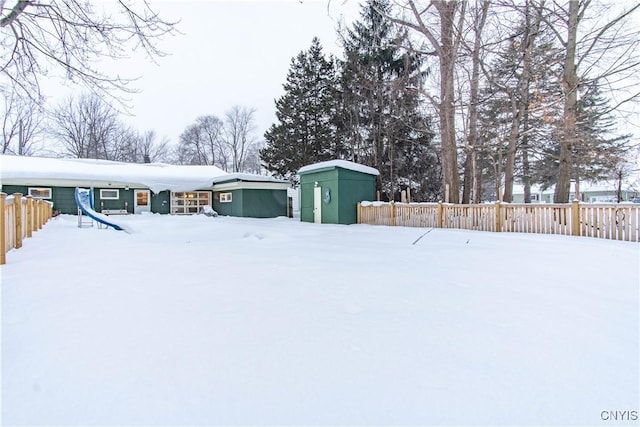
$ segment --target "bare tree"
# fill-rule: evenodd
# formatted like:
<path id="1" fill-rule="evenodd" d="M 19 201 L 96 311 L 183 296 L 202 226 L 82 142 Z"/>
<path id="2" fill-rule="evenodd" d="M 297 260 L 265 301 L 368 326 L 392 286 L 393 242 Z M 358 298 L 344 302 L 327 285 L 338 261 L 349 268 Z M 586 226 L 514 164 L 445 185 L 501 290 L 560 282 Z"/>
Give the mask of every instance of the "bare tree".
<path id="1" fill-rule="evenodd" d="M 130 92 L 130 79 L 107 75 L 94 65 L 97 58 L 124 58 L 134 48 L 142 48 L 151 59 L 164 55 L 155 43 L 163 36 L 174 32 L 175 22 L 163 20 L 146 1 L 118 0 L 116 7 L 118 14 L 99 3 L 77 0 L 35 1 L 31 0 L 1 0 L 0 5 L 0 74 L 10 82 L 4 89 L 11 87 L 26 97 L 41 101 L 39 80 L 51 70 L 62 69 L 69 80 L 79 82 L 96 94 L 113 96 L 113 89 Z"/>
<path id="2" fill-rule="evenodd" d="M 244 172 L 256 174 L 262 174 L 264 170 L 262 164 L 260 157 L 260 150 L 264 148 L 265 144 L 265 141 L 260 141 L 248 149 L 243 168 Z"/>
<path id="3" fill-rule="evenodd" d="M 531 0 L 526 0 L 522 9 L 523 21 L 521 39 L 518 44 L 521 61 L 521 72 L 516 78 L 516 87 L 506 87 L 500 88 L 508 93 L 511 103 L 511 127 L 509 132 L 506 156 L 503 201 L 508 202 L 513 202 L 513 188 L 515 176 L 516 153 L 519 139 L 521 140 L 522 133 L 528 131 L 522 128 L 528 114 L 530 88 L 532 71 L 533 49 L 536 38 L 539 33 L 542 19 L 542 9 L 544 5 L 544 0 L 538 2 L 536 7 Z M 525 201 L 530 202 L 529 186 L 526 182 Z"/>
<path id="4" fill-rule="evenodd" d="M 65 154 L 80 158 L 91 158 L 113 160 L 119 160 L 123 157 L 121 141 L 129 136 L 118 119 L 118 115 L 116 111 L 97 96 L 84 94 L 76 98 L 70 97 L 65 100 L 54 110 L 52 120 L 52 133 L 58 140 L 62 146 Z"/>
<path id="5" fill-rule="evenodd" d="M 229 156 L 226 145 L 223 139 L 224 127 L 224 123 L 217 117 L 213 115 L 205 115 L 197 118 L 195 122 L 187 127 L 180 137 L 179 143 L 175 151 L 175 160 L 180 164 L 216 165 L 220 167 L 224 170 L 228 170 L 229 160 Z"/>
<path id="6" fill-rule="evenodd" d="M 460 198 L 455 119 L 455 64 L 461 41 L 462 27 L 466 12 L 467 1 L 458 0 L 433 0 L 428 2 L 426 6 L 415 0 L 406 0 L 403 5 L 401 15 L 389 17 L 395 22 L 413 30 L 423 36 L 432 50 L 429 54 L 435 56 L 439 63 L 439 81 L 440 93 L 439 98 L 433 96 L 429 97 L 438 112 L 441 150 L 443 189 L 449 191 L 449 202 L 458 203 Z"/>
<path id="7" fill-rule="evenodd" d="M 572 157 L 575 145 L 580 143 L 577 128 L 577 119 L 578 91 L 579 85 L 595 81 L 604 81 L 612 91 L 622 89 L 623 94 L 613 108 L 639 98 L 638 79 L 640 68 L 640 58 L 637 53 L 640 45 L 640 31 L 629 19 L 640 10 L 640 4 L 635 4 L 630 8 L 616 12 L 600 8 L 590 0 L 569 0 L 566 6 L 554 1 L 548 11 L 546 21 L 553 30 L 565 53 L 564 62 L 564 73 L 562 77 L 563 95 L 563 122 L 562 135 L 559 142 L 559 170 L 554 195 L 554 202 L 565 203 L 569 201 L 570 181 L 574 164 Z"/>
<path id="8" fill-rule="evenodd" d="M 483 45 L 483 31 L 486 23 L 490 5 L 490 0 L 476 0 L 475 7 L 472 8 L 471 19 L 473 43 L 463 43 L 471 59 L 471 73 L 469 77 L 468 132 L 466 136 L 466 154 L 464 166 L 462 203 L 479 203 L 481 194 L 481 179 L 478 164 L 479 141 L 478 132 L 478 107 L 480 100 L 479 94 L 481 78 L 480 68 L 483 58 L 481 57 Z"/>
<path id="9" fill-rule="evenodd" d="M 35 139 L 42 131 L 42 112 L 39 106 L 34 103 L 30 99 L 21 97 L 14 92 L 10 92 L 4 99 L 2 122 L 2 154 L 8 154 L 29 155 L 34 154 L 37 149 L 35 143 Z"/>
<path id="10" fill-rule="evenodd" d="M 116 130 L 113 137 L 112 146 L 112 160 L 137 163 L 146 163 L 167 161 L 169 157 L 169 142 L 167 138 L 158 141 L 156 132 L 152 130 L 140 133 L 122 123 Z"/>
<path id="11" fill-rule="evenodd" d="M 169 141 L 166 137 L 159 141 L 156 132 L 152 130 L 149 130 L 138 136 L 137 141 L 137 155 L 134 161 L 139 162 L 147 163 L 167 161 L 169 156 Z"/>
<path id="12" fill-rule="evenodd" d="M 246 158 L 248 152 L 256 142 L 255 136 L 253 134 L 255 130 L 254 119 L 255 108 L 250 108 L 237 106 L 233 106 L 225 115 L 223 140 L 229 153 L 232 164 L 232 172 L 242 172 L 244 169 L 244 165 Z"/>

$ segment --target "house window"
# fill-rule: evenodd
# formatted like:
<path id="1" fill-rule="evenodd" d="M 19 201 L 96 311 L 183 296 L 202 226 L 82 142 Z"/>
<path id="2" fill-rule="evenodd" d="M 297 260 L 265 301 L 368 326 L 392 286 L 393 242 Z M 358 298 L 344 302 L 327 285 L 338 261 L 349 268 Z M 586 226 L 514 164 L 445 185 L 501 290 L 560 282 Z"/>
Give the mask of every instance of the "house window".
<path id="1" fill-rule="evenodd" d="M 530 201 L 532 202 L 536 202 L 540 200 L 539 198 L 539 194 L 531 194 L 530 197 Z"/>
<path id="2" fill-rule="evenodd" d="M 100 199 L 105 200 L 118 200 L 119 198 L 119 190 L 117 189 L 101 189 L 100 192 Z"/>
<path id="3" fill-rule="evenodd" d="M 228 203 L 232 202 L 232 193 L 228 192 L 230 193 L 220 193 L 220 202 L 223 203 Z"/>
<path id="4" fill-rule="evenodd" d="M 52 197 L 52 189 L 50 188 L 35 188 L 29 187 L 28 190 L 28 195 L 34 198 L 47 199 L 51 199 Z"/>
<path id="5" fill-rule="evenodd" d="M 196 214 L 200 212 L 203 206 L 211 206 L 211 192 L 206 192 L 175 192 L 171 193 L 171 203 L 170 210 L 171 214 L 176 214 L 180 215 L 189 214 Z"/>

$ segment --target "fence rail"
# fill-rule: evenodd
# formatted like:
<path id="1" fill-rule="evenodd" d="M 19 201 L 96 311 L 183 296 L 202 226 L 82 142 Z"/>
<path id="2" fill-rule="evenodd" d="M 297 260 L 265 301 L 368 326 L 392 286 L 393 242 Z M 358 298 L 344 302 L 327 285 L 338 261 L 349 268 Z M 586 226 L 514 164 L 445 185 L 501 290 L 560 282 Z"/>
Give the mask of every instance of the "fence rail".
<path id="1" fill-rule="evenodd" d="M 9 196 L 4 193 L 0 193 L 0 211 L 3 213 L 0 216 L 0 264 L 6 264 L 6 253 L 12 249 L 17 249 L 22 247 L 23 239 L 32 237 L 33 232 L 40 230 L 43 226 L 52 216 L 52 204 L 42 199 L 33 198 L 29 196 L 24 197 L 20 192 Z"/>
<path id="2" fill-rule="evenodd" d="M 511 204 L 505 203 L 464 205 L 443 203 L 398 203 L 364 202 L 358 204 L 358 223 L 377 225 L 464 229 L 482 231 L 535 233 L 583 236 L 636 242 L 640 241 L 640 206 L 628 204 L 586 204 L 575 201 L 568 204 Z"/>

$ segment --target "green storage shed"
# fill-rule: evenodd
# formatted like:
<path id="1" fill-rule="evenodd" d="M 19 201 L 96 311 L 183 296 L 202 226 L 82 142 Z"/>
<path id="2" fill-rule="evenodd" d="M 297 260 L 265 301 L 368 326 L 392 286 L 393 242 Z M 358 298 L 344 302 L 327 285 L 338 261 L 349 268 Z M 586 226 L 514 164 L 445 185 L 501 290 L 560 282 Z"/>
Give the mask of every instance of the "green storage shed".
<path id="1" fill-rule="evenodd" d="M 299 170 L 300 182 L 300 215 L 301 221 L 307 222 L 341 224 L 352 224 L 357 222 L 357 203 L 366 200 L 375 200 L 376 177 L 380 174 L 376 169 L 349 161 L 341 160 L 332 160 L 305 166 Z"/>

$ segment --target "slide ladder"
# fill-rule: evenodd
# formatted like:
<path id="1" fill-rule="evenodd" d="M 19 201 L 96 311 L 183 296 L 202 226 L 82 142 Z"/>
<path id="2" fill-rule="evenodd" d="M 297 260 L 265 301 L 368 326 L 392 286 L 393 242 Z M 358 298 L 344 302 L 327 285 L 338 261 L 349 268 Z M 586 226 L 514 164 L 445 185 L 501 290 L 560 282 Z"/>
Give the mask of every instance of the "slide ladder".
<path id="1" fill-rule="evenodd" d="M 114 228 L 115 230 L 124 231 L 131 234 L 131 230 L 121 224 L 114 222 L 108 217 L 95 211 L 93 207 L 93 192 L 91 189 L 79 188 L 75 188 L 75 198 L 79 212 L 79 216 L 78 223 L 80 228 L 84 223 L 81 216 L 85 215 L 92 220 L 97 222 L 99 224 Z"/>

